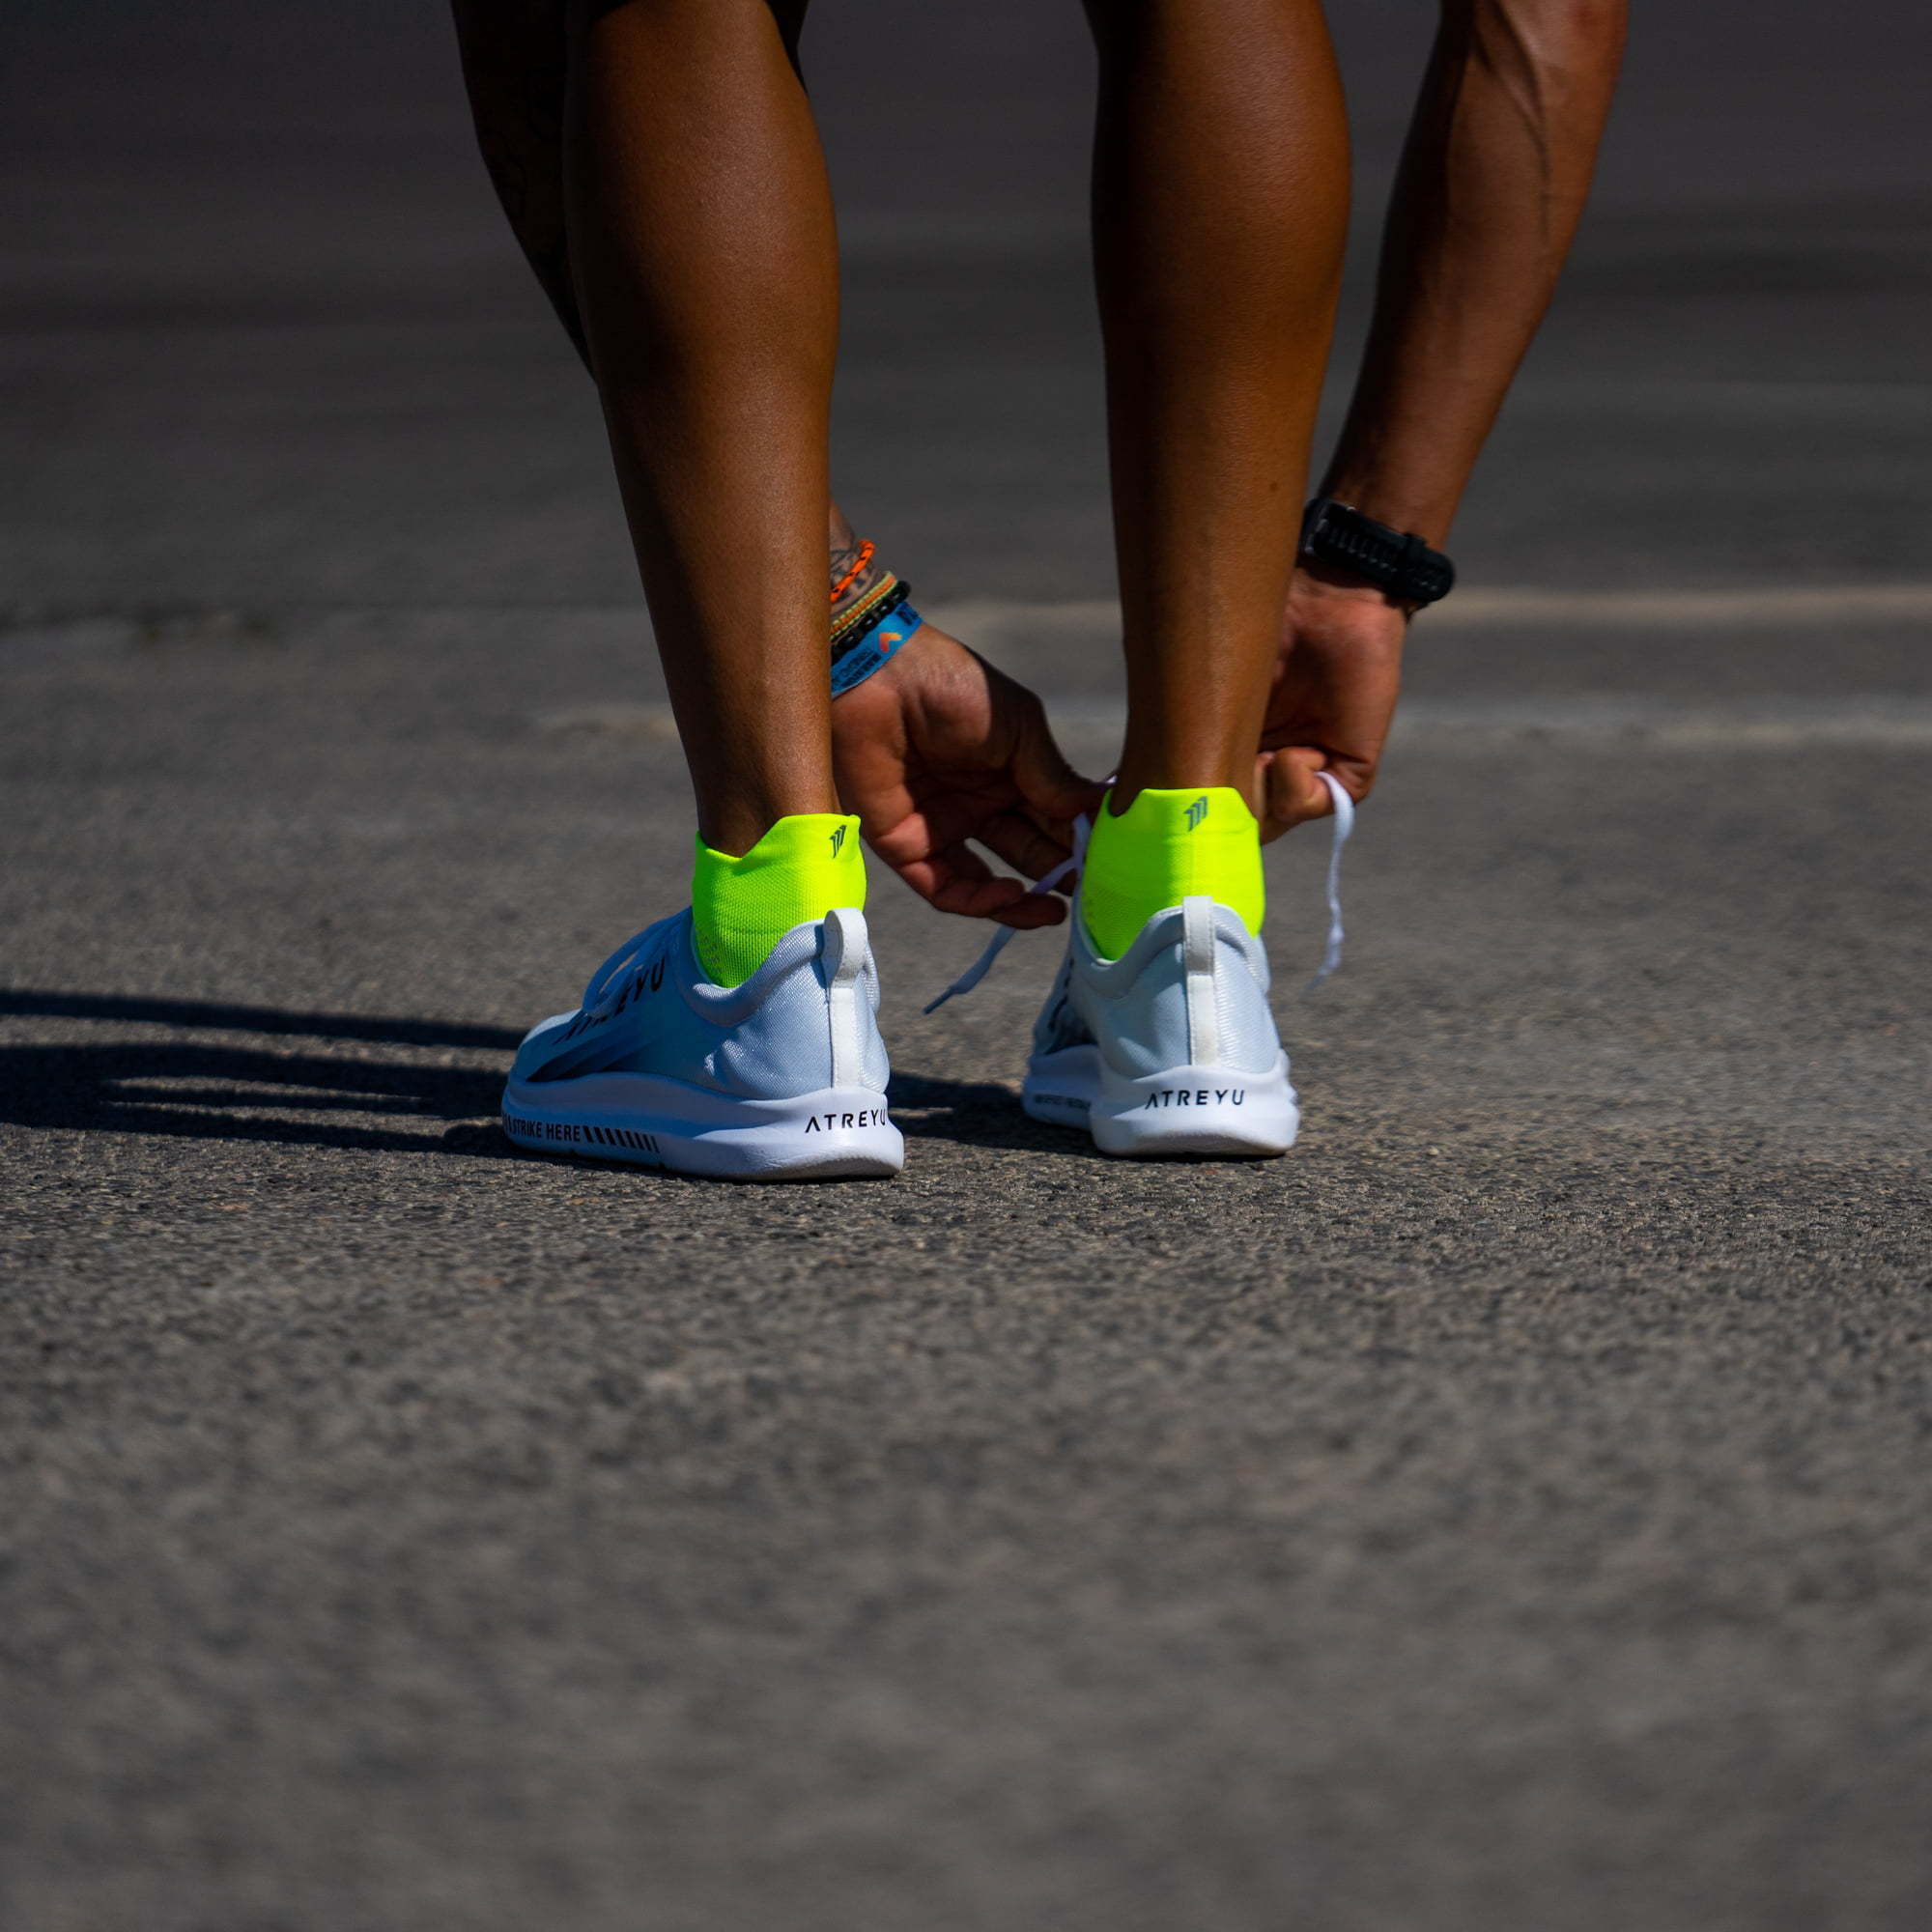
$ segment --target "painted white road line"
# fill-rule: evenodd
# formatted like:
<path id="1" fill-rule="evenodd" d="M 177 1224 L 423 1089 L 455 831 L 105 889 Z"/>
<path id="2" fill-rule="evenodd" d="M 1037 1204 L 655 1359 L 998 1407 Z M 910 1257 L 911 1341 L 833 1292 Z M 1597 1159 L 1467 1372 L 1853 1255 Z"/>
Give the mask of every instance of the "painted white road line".
<path id="1" fill-rule="evenodd" d="M 1849 622 L 1932 622 L 1932 582 L 1740 589 L 1559 590 L 1473 586 L 1458 591 L 1419 620 L 1427 628 L 1719 630 L 1759 625 L 1824 627 Z M 979 599 L 924 608 L 931 621 L 969 639 L 980 634 L 1008 637 L 1119 634 L 1119 608 L 1111 599 L 1052 602 Z"/>
<path id="2" fill-rule="evenodd" d="M 1832 744 L 1895 748 L 1932 745 L 1932 698 L 1877 694 L 1813 700 L 1788 698 L 1688 701 L 1583 694 L 1564 698 L 1415 698 L 1404 700 L 1395 724 L 1396 737 L 1441 740 L 1560 737 L 1605 741 L 1624 738 L 1654 748 L 1742 749 Z M 587 733 L 674 742 L 677 732 L 668 705 L 603 701 L 539 713 L 534 725 L 545 734 Z M 1051 722 L 1063 732 L 1119 737 L 1124 724 L 1124 710 L 1116 698 L 1043 693 Z"/>
<path id="3" fill-rule="evenodd" d="M 1467 586 L 1423 615 L 1423 634 L 1443 629 L 1531 630 L 1581 629 L 1633 632 L 1734 631 L 1761 627 L 1828 629 L 1837 625 L 1932 625 L 1932 582 L 1764 588 L 1583 590 Z M 462 636 L 466 624 L 526 624 L 533 635 L 554 634 L 558 627 L 606 627 L 624 637 L 647 634 L 643 611 L 637 606 L 541 605 L 521 611 L 502 607 L 300 607 L 255 611 L 183 611 L 160 618 L 121 611 L 58 616 L 0 615 L 0 662 L 17 664 L 44 658 L 111 656 L 158 642 L 178 647 L 289 643 L 375 628 L 391 635 Z M 1119 605 L 1112 599 L 1047 601 L 969 599 L 921 606 L 928 619 L 969 639 L 1012 642 L 1079 639 L 1112 642 L 1120 634 Z"/>

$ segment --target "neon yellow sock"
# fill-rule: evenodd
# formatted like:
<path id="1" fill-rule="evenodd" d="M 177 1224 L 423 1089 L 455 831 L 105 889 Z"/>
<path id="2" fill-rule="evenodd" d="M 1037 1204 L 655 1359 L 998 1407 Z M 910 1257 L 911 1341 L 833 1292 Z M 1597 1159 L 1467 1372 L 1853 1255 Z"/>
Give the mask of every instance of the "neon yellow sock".
<path id="1" fill-rule="evenodd" d="M 1258 823 L 1239 792 L 1227 786 L 1203 789 L 1143 789 L 1122 815 L 1114 816 L 1105 802 L 1095 819 L 1083 870 L 1081 900 L 1088 934 L 1103 958 L 1118 958 L 1127 951 L 1149 919 L 1193 895 L 1206 895 L 1236 912 L 1252 934 L 1260 932 L 1265 905 Z"/>
<path id="2" fill-rule="evenodd" d="M 693 887 L 695 937 L 699 962 L 713 983 L 730 987 L 741 983 L 762 965 L 782 934 L 801 923 L 822 920 L 833 908 L 864 909 L 867 881 L 857 818 L 834 813 L 792 814 L 780 820 L 741 858 L 720 853 L 697 841 Z"/>

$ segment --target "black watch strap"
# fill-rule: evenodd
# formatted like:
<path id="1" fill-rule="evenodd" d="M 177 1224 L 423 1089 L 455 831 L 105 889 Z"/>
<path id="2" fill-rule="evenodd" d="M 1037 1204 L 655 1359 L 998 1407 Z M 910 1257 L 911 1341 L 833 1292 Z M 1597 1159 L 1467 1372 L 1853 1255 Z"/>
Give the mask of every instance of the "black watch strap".
<path id="1" fill-rule="evenodd" d="M 1332 498 L 1318 497 L 1306 506 L 1299 554 L 1363 578 L 1397 602 L 1417 606 L 1429 605 L 1446 596 L 1455 583 L 1456 571 L 1449 557 L 1415 535 L 1387 526 Z"/>

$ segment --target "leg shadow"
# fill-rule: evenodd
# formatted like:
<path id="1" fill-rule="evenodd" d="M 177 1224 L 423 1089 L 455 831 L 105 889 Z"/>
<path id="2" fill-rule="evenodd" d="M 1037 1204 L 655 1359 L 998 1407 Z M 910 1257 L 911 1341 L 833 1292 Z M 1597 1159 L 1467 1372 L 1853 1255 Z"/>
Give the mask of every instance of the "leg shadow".
<path id="1" fill-rule="evenodd" d="M 0 1045 L 0 1121 L 32 1127 L 121 1132 L 404 1151 L 514 1155 L 498 1130 L 473 1126 L 402 1131 L 402 1119 L 472 1122 L 497 1111 L 502 1073 L 340 1053 L 287 1054 L 191 1040 Z M 0 1015 L 73 1018 L 399 1046 L 513 1051 L 521 1036 L 511 1030 L 420 1020 L 305 1012 L 219 1003 L 0 990 Z M 348 1112 L 398 1117 L 396 1129 L 286 1117 Z"/>
<path id="2" fill-rule="evenodd" d="M 948 1139 L 978 1147 L 1011 1149 L 1101 1158 L 1085 1130 L 1036 1122 L 1023 1112 L 1016 1090 L 993 1083 L 972 1083 L 895 1071 L 888 1091 L 893 1117 L 908 1139 L 926 1138 Z"/>
<path id="3" fill-rule="evenodd" d="M 484 1070 L 325 1052 L 287 1054 L 245 1046 L 162 1038 L 76 1044 L 0 1044 L 0 1122 L 33 1127 L 522 1159 L 495 1122 L 503 1069 Z M 331 1014 L 221 1003 L 0 989 L 0 1016 L 68 1018 L 358 1044 L 513 1052 L 523 1036 L 509 1029 L 417 1019 Z M 1097 1156 L 1086 1133 L 1033 1122 L 1008 1087 L 895 1072 L 889 1101 L 907 1138 L 950 1139 L 974 1146 Z M 311 1118 L 343 1113 L 395 1117 L 394 1128 Z"/>

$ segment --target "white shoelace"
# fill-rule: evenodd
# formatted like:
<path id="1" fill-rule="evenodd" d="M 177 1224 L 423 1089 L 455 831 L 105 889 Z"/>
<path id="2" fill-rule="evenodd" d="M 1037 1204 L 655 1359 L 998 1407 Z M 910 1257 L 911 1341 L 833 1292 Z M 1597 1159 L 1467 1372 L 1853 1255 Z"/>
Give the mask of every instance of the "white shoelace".
<path id="1" fill-rule="evenodd" d="M 1355 812 L 1353 801 L 1335 776 L 1323 769 L 1316 774 L 1329 790 L 1334 808 L 1334 824 L 1326 879 L 1326 898 L 1329 922 L 1322 961 L 1304 991 L 1313 992 L 1339 967 L 1343 956 L 1344 929 L 1340 894 L 1341 852 L 1352 831 Z M 980 983 L 1019 928 L 1001 925 L 977 959 L 923 1010 L 928 1014 L 952 997 L 968 992 Z M 1027 895 L 1045 895 L 1081 868 L 1092 829 L 1090 819 L 1084 815 L 1075 820 L 1073 854 L 1030 886 Z"/>
<path id="2" fill-rule="evenodd" d="M 1351 797 L 1334 775 L 1323 769 L 1317 774 L 1330 793 L 1334 808 L 1334 823 L 1325 886 L 1329 923 L 1321 964 L 1304 991 L 1313 992 L 1342 964 L 1344 929 L 1340 894 L 1341 853 L 1354 826 L 1355 807 Z"/>
<path id="3" fill-rule="evenodd" d="M 1001 924 L 977 959 L 948 987 L 923 1009 L 927 1015 L 955 995 L 964 994 L 978 985 L 1020 928 Z M 1073 855 L 1037 879 L 1028 890 L 1027 895 L 1046 895 L 1082 867 L 1093 822 L 1083 813 L 1073 823 Z"/>

